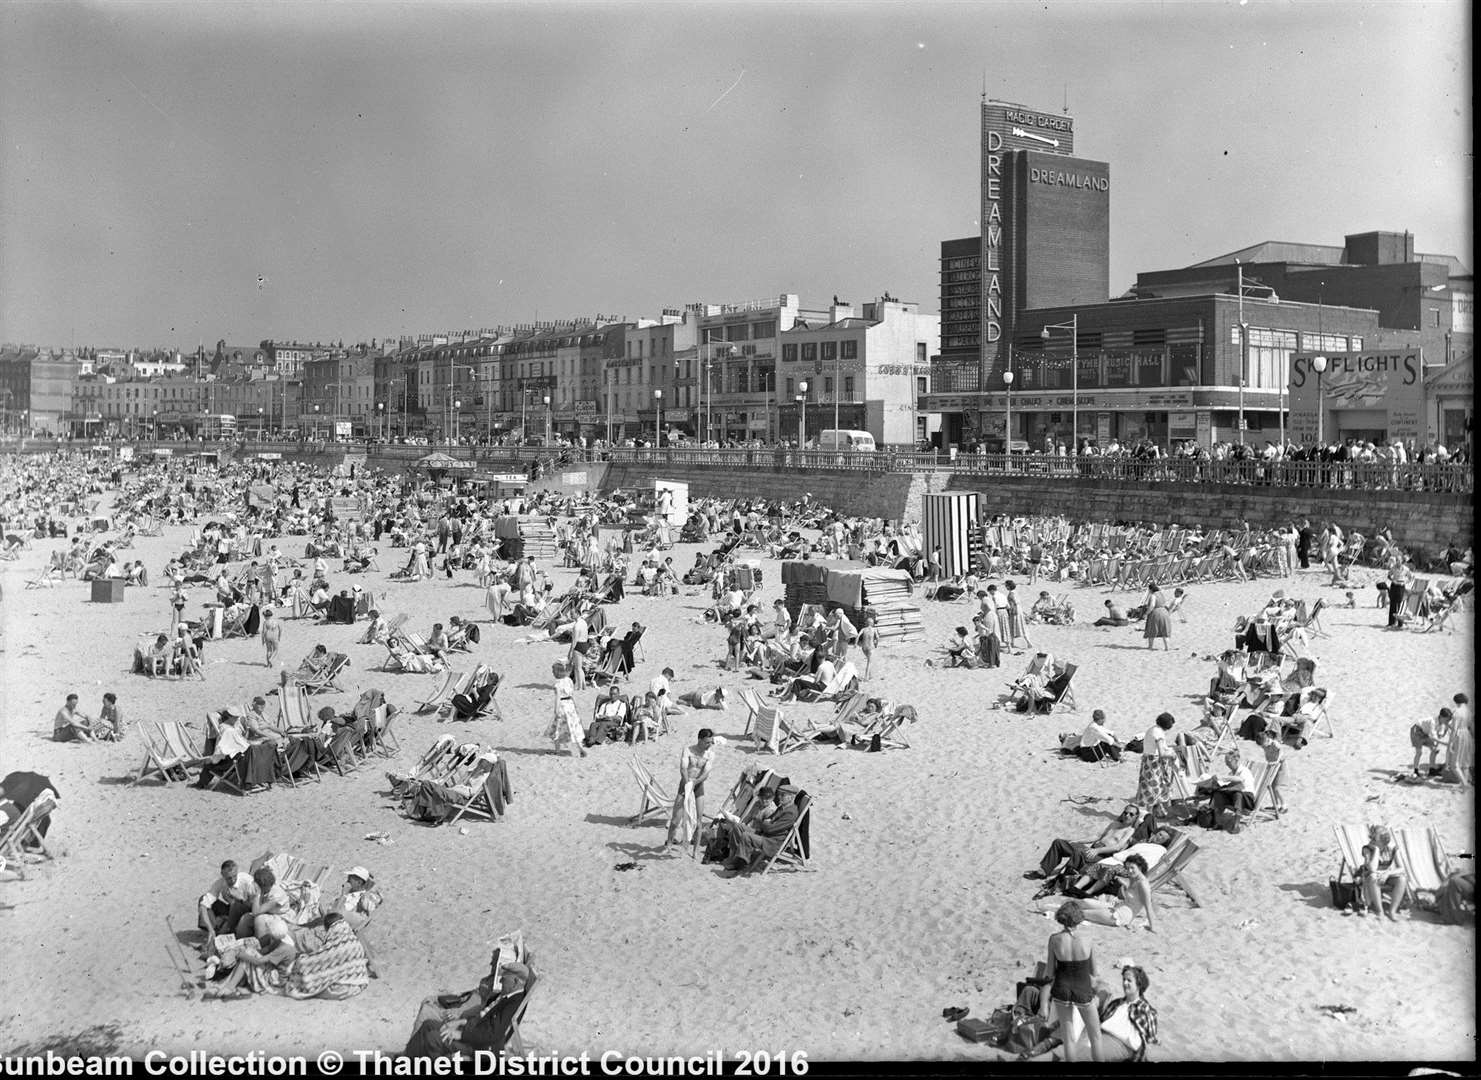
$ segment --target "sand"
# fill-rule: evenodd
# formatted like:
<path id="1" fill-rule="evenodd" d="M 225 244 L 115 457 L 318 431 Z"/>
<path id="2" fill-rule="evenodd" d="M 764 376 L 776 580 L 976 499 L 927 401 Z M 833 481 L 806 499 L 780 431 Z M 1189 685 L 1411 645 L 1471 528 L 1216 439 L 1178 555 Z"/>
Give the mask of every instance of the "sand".
<path id="1" fill-rule="evenodd" d="M 37 769 L 53 778 L 63 797 L 51 835 L 61 857 L 0 886 L 0 940 L 8 992 L 0 1011 L 0 1048 L 7 1052 L 88 1037 L 119 1052 L 399 1050 L 423 996 L 473 987 L 500 932 L 521 929 L 543 976 L 522 1030 L 535 1053 L 805 1052 L 812 1059 L 998 1059 L 1000 1052 L 963 1041 L 940 1015 L 950 1005 L 987 1017 L 1042 956 L 1052 923 L 1027 908 L 1035 884 L 1021 879 L 1053 837 L 1094 835 L 1136 789 L 1137 757 L 1101 767 L 1058 757 L 1055 738 L 1102 708 L 1124 741 L 1166 708 L 1188 727 L 1234 620 L 1281 586 L 1306 599 L 1340 599 L 1315 570 L 1283 582 L 1193 585 L 1170 651 L 1148 652 L 1136 628 L 1034 627 L 1035 641 L 1079 665 L 1076 712 L 1032 719 L 988 707 L 1026 658 L 1009 656 L 997 672 L 924 666 L 968 607 L 923 602 L 927 637 L 879 653 L 867 689 L 918 708 L 910 749 L 871 754 L 816 744 L 776 761 L 741 738 L 746 709 L 684 715 L 673 734 L 635 750 L 671 791 L 682 746 L 705 723 L 724 734 L 708 809 L 750 762 L 774 766 L 815 794 L 810 870 L 731 880 L 685 856 L 658 857 L 662 826 L 629 827 L 639 796 L 622 746 L 596 748 L 585 761 L 548 753 L 549 665 L 563 646 L 511 644 L 528 631 L 485 623 L 475 656 L 503 674 L 502 721 L 444 726 L 409 709 L 439 678 L 381 673 L 384 648 L 356 645 L 357 627 L 286 621 L 282 660 L 292 666 L 318 641 L 353 658 L 343 693 L 323 700 L 345 708 L 370 685 L 401 706 L 401 760 L 247 797 L 128 782 L 144 755 L 137 731 L 120 744 L 53 744 L 50 720 L 69 690 L 96 716 L 103 691 L 114 690 L 129 720 L 189 720 L 275 685 L 258 641 L 216 641 L 207 648 L 206 682 L 153 680 L 127 673 L 135 638 L 167 623 L 166 588 L 130 589 L 121 606 L 89 605 L 86 584 L 23 589 L 57 541 L 38 541 L 20 562 L 3 564 L 3 769 Z M 1408 725 L 1472 686 L 1473 615 L 1460 615 L 1454 634 L 1383 633 L 1377 608 L 1328 609 L 1329 636 L 1314 643 L 1337 734 L 1292 755 L 1283 789 L 1292 812 L 1233 835 L 1195 830 L 1202 852 L 1188 870 L 1204 904 L 1195 910 L 1175 891 L 1162 902 L 1158 932 L 1088 928 L 1103 961 L 1129 955 L 1147 968 L 1162 1035 L 1152 1060 L 1475 1058 L 1474 933 L 1421 914 L 1396 924 L 1341 915 L 1329 905 L 1328 881 L 1339 865 L 1331 827 L 1344 823 L 1435 824 L 1452 852 L 1474 850 L 1473 798 L 1456 788 L 1395 785 L 1389 773 L 1409 765 Z M 184 932 L 219 861 L 283 849 L 333 867 L 370 866 L 387 897 L 369 932 L 382 973 L 359 997 L 339 1003 L 264 997 L 229 1003 L 191 1001 L 168 960 L 166 914 Z M 492 743 L 507 755 L 515 799 L 505 820 L 432 829 L 404 821 L 384 796 L 383 768 L 407 766 L 440 733 Z M 664 599 L 629 596 L 612 617 L 649 625 L 636 686 L 671 664 L 679 691 L 747 681 L 719 670 L 723 632 L 700 619 L 706 594 Z M 382 573 L 360 578 L 422 631 L 454 614 L 486 619 L 472 573 L 409 585 L 384 580 L 404 553 L 382 550 Z M 124 553 L 158 572 L 189 531 L 172 526 Z M 1083 619 L 1101 611 L 1102 589 L 1067 588 Z M 763 610 L 781 593 L 779 563 L 764 561 Z M 699 546 L 680 544 L 671 554 L 688 566 Z M 1338 1003 L 1357 1010 L 1335 1019 L 1317 1008 Z M 789 714 L 827 713 L 831 705 L 798 705 Z M 553 571 L 558 591 L 574 572 Z M 209 596 L 195 589 L 188 615 Z"/>

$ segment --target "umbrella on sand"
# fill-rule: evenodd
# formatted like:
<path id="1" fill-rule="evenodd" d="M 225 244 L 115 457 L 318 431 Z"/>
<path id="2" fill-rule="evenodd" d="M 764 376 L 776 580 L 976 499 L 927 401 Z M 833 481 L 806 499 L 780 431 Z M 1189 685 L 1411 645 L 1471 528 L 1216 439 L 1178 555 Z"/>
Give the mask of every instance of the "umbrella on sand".
<path id="1" fill-rule="evenodd" d="M 13 801 L 18 809 L 25 810 L 46 788 L 56 792 L 56 787 L 49 778 L 41 774 L 27 771 L 17 771 L 6 775 L 0 783 L 4 790 L 6 797 Z"/>
<path id="2" fill-rule="evenodd" d="M 4 789 L 5 797 L 11 800 L 19 811 L 23 811 L 40 796 L 43 791 L 50 789 L 55 793 L 56 787 L 48 777 L 34 772 L 19 771 L 10 773 L 0 781 L 0 788 Z M 51 823 L 48 818 L 39 824 L 38 830 L 44 837 Z"/>

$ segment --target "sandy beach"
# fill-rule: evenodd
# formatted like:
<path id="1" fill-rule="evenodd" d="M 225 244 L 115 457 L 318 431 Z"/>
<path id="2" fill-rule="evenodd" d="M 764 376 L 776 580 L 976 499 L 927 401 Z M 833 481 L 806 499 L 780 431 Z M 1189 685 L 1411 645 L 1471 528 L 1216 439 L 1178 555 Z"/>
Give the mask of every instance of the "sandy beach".
<path id="1" fill-rule="evenodd" d="M 1299 598 L 1341 600 L 1316 569 L 1288 580 L 1193 585 L 1169 651 L 1148 651 L 1138 629 L 1094 629 L 1104 590 L 1064 584 L 1080 619 L 1073 627 L 1033 627 L 1036 643 L 1077 664 L 1076 711 L 1032 718 L 989 708 L 1028 657 L 1005 656 L 1001 670 L 948 670 L 925 664 L 970 608 L 923 601 L 925 638 L 881 651 L 866 689 L 918 709 L 909 749 L 873 754 L 818 744 L 774 760 L 742 738 L 746 709 L 683 714 L 672 734 L 635 750 L 671 792 L 681 749 L 704 724 L 723 734 L 708 811 L 750 762 L 775 767 L 815 796 L 809 871 L 730 879 L 684 855 L 659 856 L 663 827 L 628 825 L 639 799 L 624 745 L 595 748 L 584 761 L 549 753 L 550 664 L 565 646 L 512 643 L 529 631 L 489 623 L 472 572 L 406 585 L 385 580 L 406 553 L 381 546 L 381 573 L 330 576 L 334 589 L 359 581 L 420 631 L 455 614 L 484 623 L 473 657 L 500 671 L 503 720 L 449 726 L 411 711 L 440 678 L 382 673 L 385 647 L 353 644 L 365 628 L 286 621 L 282 660 L 291 667 L 318 641 L 352 657 L 344 693 L 315 700 L 346 709 L 369 686 L 399 705 L 400 761 L 371 762 L 353 775 L 244 797 L 129 782 L 144 756 L 137 730 L 119 744 L 54 744 L 50 720 L 71 690 L 91 716 L 111 689 L 131 722 L 179 718 L 200 727 L 206 710 L 239 704 L 277 683 L 255 639 L 211 642 L 204 682 L 155 680 L 127 673 L 135 640 L 169 621 L 161 569 L 190 533 L 176 525 L 123 553 L 144 560 L 157 584 L 129 590 L 123 605 L 90 605 L 86 584 L 23 588 L 59 541 L 43 541 L 3 568 L 2 770 L 33 769 L 51 777 L 62 797 L 50 836 L 61 856 L 0 885 L 0 946 L 9 992 L 0 1008 L 0 1051 L 89 1043 L 122 1052 L 400 1050 L 422 997 L 474 986 L 500 933 L 522 929 L 542 977 L 522 1030 L 534 1053 L 805 1052 L 811 1059 L 998 1059 L 1002 1052 L 963 1041 L 940 1015 L 950 1005 L 986 1018 L 1043 956 L 1052 922 L 1028 910 L 1034 883 L 1022 880 L 1052 838 L 1093 836 L 1136 790 L 1137 756 L 1103 767 L 1058 756 L 1057 735 L 1083 726 L 1097 707 L 1123 742 L 1167 709 L 1189 730 L 1234 621 L 1281 587 Z M 1337 734 L 1291 754 L 1283 787 L 1291 812 L 1232 835 L 1194 829 L 1201 852 L 1187 870 L 1204 905 L 1195 909 L 1177 892 L 1159 894 L 1158 931 L 1087 928 L 1103 962 L 1130 955 L 1147 969 L 1161 1030 L 1151 1060 L 1475 1059 L 1475 933 L 1419 912 L 1398 923 L 1345 916 L 1331 907 L 1327 880 L 1338 871 L 1335 824 L 1436 825 L 1452 853 L 1475 850 L 1472 792 L 1392 782 L 1410 761 L 1409 725 L 1473 686 L 1473 614 L 1459 615 L 1453 634 L 1386 633 L 1369 585 L 1353 610 L 1329 607 L 1314 648 Z M 194 902 L 226 857 L 245 863 L 267 851 L 290 850 L 311 865 L 369 866 L 387 899 L 368 932 L 381 976 L 351 1001 L 191 1001 L 167 958 L 167 914 L 181 931 L 194 928 Z M 385 768 L 403 768 L 447 730 L 506 754 L 515 799 L 505 820 L 429 829 L 402 819 L 385 796 Z M 701 619 L 708 591 L 670 599 L 628 596 L 610 618 L 649 626 L 634 686 L 672 665 L 678 691 L 749 683 L 720 669 L 724 632 Z M 763 610 L 781 593 L 780 563 L 764 559 Z M 680 544 L 670 553 L 682 567 L 708 546 Z M 819 703 L 787 707 L 798 718 L 833 710 Z M 197 616 L 208 591 L 194 589 L 187 615 Z M 1339 1003 L 1357 1010 L 1334 1018 L 1318 1008 Z M 301 558 L 302 538 L 284 538 L 284 551 Z M 560 593 L 575 571 L 551 571 Z M 579 694 L 584 720 L 596 690 Z"/>

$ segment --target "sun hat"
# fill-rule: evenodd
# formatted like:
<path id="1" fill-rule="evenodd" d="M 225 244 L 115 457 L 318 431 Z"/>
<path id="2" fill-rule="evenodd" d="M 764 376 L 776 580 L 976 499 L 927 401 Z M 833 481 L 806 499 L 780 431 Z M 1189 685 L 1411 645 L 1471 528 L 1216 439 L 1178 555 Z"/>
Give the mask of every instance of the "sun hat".
<path id="1" fill-rule="evenodd" d="M 369 883 L 372 879 L 370 872 L 365 868 L 357 865 L 349 868 L 346 873 L 346 878 L 355 877 L 365 882 Z"/>

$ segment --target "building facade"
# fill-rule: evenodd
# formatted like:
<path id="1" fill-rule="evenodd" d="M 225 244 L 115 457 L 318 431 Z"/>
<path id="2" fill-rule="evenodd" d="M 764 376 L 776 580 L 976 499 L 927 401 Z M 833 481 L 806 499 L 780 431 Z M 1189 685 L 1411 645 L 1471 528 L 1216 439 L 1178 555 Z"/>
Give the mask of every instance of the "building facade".
<path id="1" fill-rule="evenodd" d="M 941 316 L 919 312 L 919 305 L 886 296 L 858 307 L 843 302 L 831 305 L 827 321 L 813 327 L 802 320 L 781 335 L 781 361 L 778 368 L 780 437 L 788 442 L 807 435 L 809 442 L 825 429 L 866 430 L 883 446 L 914 448 L 926 434 L 925 420 L 916 407 L 919 395 L 929 393 L 930 359 L 940 351 Z"/>

